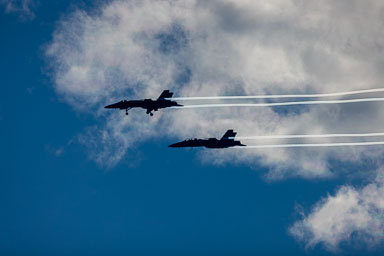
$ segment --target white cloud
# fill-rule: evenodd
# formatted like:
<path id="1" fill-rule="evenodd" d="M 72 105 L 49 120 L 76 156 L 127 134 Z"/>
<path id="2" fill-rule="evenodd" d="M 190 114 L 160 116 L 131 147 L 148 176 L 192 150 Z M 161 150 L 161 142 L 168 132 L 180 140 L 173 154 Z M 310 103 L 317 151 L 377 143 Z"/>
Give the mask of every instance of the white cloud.
<path id="1" fill-rule="evenodd" d="M 8 13 L 13 13 L 18 14 L 21 18 L 26 19 L 33 19 L 35 16 L 33 9 L 36 5 L 36 1 L 32 0 L 0 0 L 0 4 L 4 5 L 5 7 L 5 11 Z"/>
<path id="2" fill-rule="evenodd" d="M 88 148 L 90 158 L 103 166 L 112 167 L 135 152 L 141 142 L 166 138 L 171 142 L 190 137 L 219 137 L 229 128 L 234 129 L 242 136 L 277 134 L 381 132 L 384 125 L 384 114 L 381 103 L 305 107 L 301 108 L 241 108 L 162 110 L 150 117 L 141 110 L 132 110 L 127 118 L 123 112 L 104 110 L 103 106 L 125 98 L 156 98 L 163 89 L 171 89 L 178 96 L 245 95 L 272 93 L 331 92 L 380 87 L 384 85 L 384 14 L 384 2 L 373 0 L 316 1 L 286 0 L 259 1 L 247 0 L 167 0 L 116 0 L 107 2 L 92 14 L 79 10 L 60 20 L 46 52 L 52 65 L 54 85 L 59 96 L 79 111 L 94 114 L 100 125 L 88 128 L 78 139 Z M 379 244 L 383 239 L 384 182 L 381 170 L 375 181 L 361 189 L 343 185 L 335 195 L 324 198 L 305 216 L 291 227 L 290 232 L 309 247 L 321 244 L 334 251 L 343 243 L 357 238 L 371 246 Z M 359 174 L 359 166 L 382 166 L 383 147 L 358 147 L 350 148 L 243 150 L 200 150 L 199 157 L 205 163 L 244 165 L 257 169 L 261 165 L 269 168 L 267 178 L 278 179 L 293 176 L 305 178 L 327 178 L 335 174 L 334 161 L 353 165 Z M 337 171 L 355 175 L 352 171 L 337 164 Z M 301 142 L 319 142 L 309 139 Z"/>
<path id="3" fill-rule="evenodd" d="M 380 245 L 384 240 L 384 171 L 380 170 L 375 180 L 371 183 L 360 189 L 349 186 L 342 186 L 334 196 L 329 195 L 321 200 L 315 205 L 310 213 L 301 220 L 296 222 L 290 229 L 290 233 L 297 239 L 305 243 L 307 247 L 312 247 L 318 244 L 323 244 L 328 250 L 337 251 L 342 243 L 349 242 L 360 241 L 354 245 L 359 246 L 363 242 L 366 246 L 371 247 Z"/>
<path id="4" fill-rule="evenodd" d="M 383 86 L 384 12 L 384 2 L 372 0 L 362 1 L 281 1 L 224 0 L 220 1 L 187 0 L 179 1 L 136 0 L 122 1 L 116 0 L 99 7 L 101 11 L 91 14 L 78 10 L 59 22 L 52 41 L 46 50 L 54 71 L 54 82 L 57 93 L 78 110 L 94 112 L 98 119 L 105 120 L 104 125 L 81 137 L 81 142 L 89 141 L 91 157 L 101 164 L 112 166 L 120 161 L 138 142 L 166 136 L 175 140 L 191 137 L 221 136 L 227 128 L 233 128 L 241 135 L 285 134 L 333 132 L 373 132 L 382 130 L 384 119 L 380 104 L 364 104 L 302 108 L 292 111 L 289 107 L 283 113 L 277 109 L 224 108 L 220 109 L 164 110 L 158 112 L 151 118 L 139 110 L 133 110 L 127 119 L 124 114 L 102 109 L 104 105 L 125 98 L 137 98 L 156 97 L 164 89 L 172 89 L 177 96 L 242 95 L 289 92 L 331 92 Z M 224 163 L 228 162 L 256 167 L 262 165 L 269 167 L 268 178 L 278 178 L 293 176 L 311 178 L 332 176 L 330 158 L 358 164 L 366 157 L 379 161 L 382 151 L 380 147 L 368 148 L 320 149 L 242 150 L 203 151 L 201 159 L 214 163 Z"/>

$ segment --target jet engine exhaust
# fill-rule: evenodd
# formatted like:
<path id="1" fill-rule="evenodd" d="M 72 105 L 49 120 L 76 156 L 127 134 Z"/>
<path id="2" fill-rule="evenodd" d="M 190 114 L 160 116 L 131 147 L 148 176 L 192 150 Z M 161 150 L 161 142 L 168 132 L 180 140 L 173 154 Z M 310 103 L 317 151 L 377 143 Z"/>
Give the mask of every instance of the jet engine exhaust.
<path id="1" fill-rule="evenodd" d="M 335 100 L 306 101 L 297 101 L 287 102 L 265 103 L 235 103 L 231 104 L 231 103 L 227 104 L 223 103 L 224 104 L 203 104 L 185 105 L 177 108 L 179 109 L 190 108 L 207 108 L 230 107 L 275 107 L 282 106 L 305 105 L 310 105 L 333 104 L 345 104 L 352 103 L 375 102 L 379 102 L 384 101 L 384 98 L 362 98 L 358 99 Z M 175 108 L 177 107 L 170 107 Z"/>
<path id="2" fill-rule="evenodd" d="M 371 142 L 351 142 L 331 143 L 319 143 L 317 144 L 313 143 L 293 144 L 273 144 L 257 145 L 253 145 L 240 147 L 236 146 L 231 148 L 238 149 L 258 149 L 279 148 L 293 148 L 324 147 L 339 147 L 360 146 L 367 146 L 384 145 L 384 141 L 373 141 Z"/>
<path id="3" fill-rule="evenodd" d="M 353 134 L 349 134 L 345 133 L 347 134 L 309 134 L 289 135 L 268 135 L 252 136 L 236 137 L 237 139 L 242 140 L 252 140 L 273 139 L 278 139 L 309 138 L 330 138 L 351 137 L 375 137 L 384 136 L 384 133 L 361 133 L 357 134 L 357 133 Z"/>
<path id="4" fill-rule="evenodd" d="M 218 96 L 196 97 L 181 97 L 171 98 L 174 100 L 184 101 L 193 100 L 219 100 L 252 99 L 261 99 L 284 98 L 314 98 L 329 97 L 344 96 L 361 94 L 377 92 L 384 92 L 384 88 L 376 88 L 374 89 L 369 89 L 352 91 L 342 92 L 331 93 L 311 94 L 299 94 L 265 95 L 243 96 Z"/>

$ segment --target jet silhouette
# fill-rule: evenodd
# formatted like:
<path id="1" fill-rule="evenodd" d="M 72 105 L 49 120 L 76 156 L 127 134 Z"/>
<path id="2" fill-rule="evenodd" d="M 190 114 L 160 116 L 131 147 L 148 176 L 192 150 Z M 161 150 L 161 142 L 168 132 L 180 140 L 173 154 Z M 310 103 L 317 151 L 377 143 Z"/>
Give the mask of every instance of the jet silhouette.
<path id="1" fill-rule="evenodd" d="M 240 143 L 242 142 L 238 141 L 235 141 L 234 139 L 237 133 L 232 130 L 227 130 L 223 137 L 219 140 L 215 138 L 203 139 L 194 139 L 186 140 L 168 146 L 171 147 L 197 147 L 216 148 L 226 148 L 236 146 L 247 146 Z"/>
<path id="2" fill-rule="evenodd" d="M 168 90 L 164 90 L 161 94 L 157 100 L 148 99 L 138 100 L 123 100 L 119 102 L 109 105 L 108 105 L 103 108 L 112 109 L 118 109 L 122 110 L 125 109 L 126 111 L 126 115 L 128 115 L 128 110 L 132 108 L 141 108 L 146 109 L 146 113 L 151 115 L 152 117 L 153 115 L 152 111 L 158 111 L 158 109 L 170 107 L 175 106 L 184 106 L 177 103 L 177 102 L 166 99 L 167 98 L 171 98 L 174 94 Z"/>

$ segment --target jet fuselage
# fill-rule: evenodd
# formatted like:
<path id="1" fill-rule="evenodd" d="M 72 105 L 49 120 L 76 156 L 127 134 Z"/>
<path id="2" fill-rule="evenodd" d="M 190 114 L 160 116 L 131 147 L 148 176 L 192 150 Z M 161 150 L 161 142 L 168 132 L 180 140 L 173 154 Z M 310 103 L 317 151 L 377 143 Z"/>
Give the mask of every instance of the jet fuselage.
<path id="1" fill-rule="evenodd" d="M 186 140 L 168 146 L 171 147 L 176 147 L 174 148 L 181 147 L 197 147 L 216 148 L 226 148 L 236 146 L 246 146 L 240 143 L 240 141 L 236 141 L 231 139 L 223 139 L 219 140 L 215 138 L 211 138 L 207 139 L 194 139 Z"/>
<path id="2" fill-rule="evenodd" d="M 123 109 L 137 108 L 139 107 L 145 109 L 149 109 L 157 111 L 158 109 L 170 107 L 175 106 L 183 106 L 174 101 L 161 99 L 157 100 L 147 99 L 143 99 L 145 100 L 123 100 L 119 102 L 107 106 L 104 108 L 114 109 L 112 108 Z"/>
<path id="3" fill-rule="evenodd" d="M 153 115 L 152 111 L 158 111 L 158 109 L 166 108 L 170 107 L 179 106 L 183 106 L 174 101 L 169 100 L 173 95 L 173 93 L 168 90 L 164 90 L 158 98 L 157 100 L 148 99 L 138 100 L 123 100 L 119 102 L 105 106 L 105 108 L 110 109 L 118 109 L 122 110 L 125 109 L 126 111 L 126 115 L 128 115 L 128 110 L 132 108 L 141 108 L 146 109 L 146 113 L 151 115 L 152 116 Z"/>

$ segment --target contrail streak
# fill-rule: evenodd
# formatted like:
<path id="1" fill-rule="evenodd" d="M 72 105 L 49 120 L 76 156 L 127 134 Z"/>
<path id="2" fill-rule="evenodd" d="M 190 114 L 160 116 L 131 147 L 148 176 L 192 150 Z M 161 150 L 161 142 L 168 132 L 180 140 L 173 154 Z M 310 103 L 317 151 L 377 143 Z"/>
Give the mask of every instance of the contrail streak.
<path id="1" fill-rule="evenodd" d="M 232 148 L 239 149 L 257 149 L 278 148 L 292 148 L 313 147 L 336 147 L 357 146 L 367 146 L 380 145 L 384 145 L 384 141 L 375 141 L 373 142 L 356 142 L 336 143 L 331 143 L 311 144 L 279 144 L 261 145 L 241 146 L 232 147 Z"/>
<path id="2" fill-rule="evenodd" d="M 328 104 L 343 104 L 350 103 L 373 102 L 377 102 L 384 101 L 384 98 L 362 98 L 360 99 L 335 100 L 310 101 L 298 101 L 288 102 L 266 103 L 247 103 L 213 104 L 201 104 L 189 105 L 185 105 L 181 107 L 170 107 L 173 108 L 202 108 L 225 107 L 269 107 L 284 106 L 301 105 L 305 105 Z"/>
<path id="3" fill-rule="evenodd" d="M 270 139 L 280 139 L 301 138 L 327 138 L 348 137 L 373 137 L 384 136 L 384 133 L 362 133 L 360 134 L 314 134 L 308 135 L 310 134 L 300 135 L 268 135 L 252 136 L 236 137 L 236 139 L 241 140 L 249 140 Z M 235 139 L 235 136 L 230 138 Z"/>
<path id="4" fill-rule="evenodd" d="M 384 92 L 384 88 L 377 88 L 373 89 L 369 89 L 352 91 L 342 92 L 331 93 L 313 94 L 298 94 L 276 95 L 265 95 L 243 96 L 219 96 L 197 97 L 181 97 L 169 98 L 167 99 L 179 100 L 183 101 L 184 100 L 219 100 L 242 99 L 260 99 L 283 98 L 309 98 L 314 97 L 318 98 L 322 97 L 326 97 L 343 96 L 360 94 L 378 92 Z"/>

